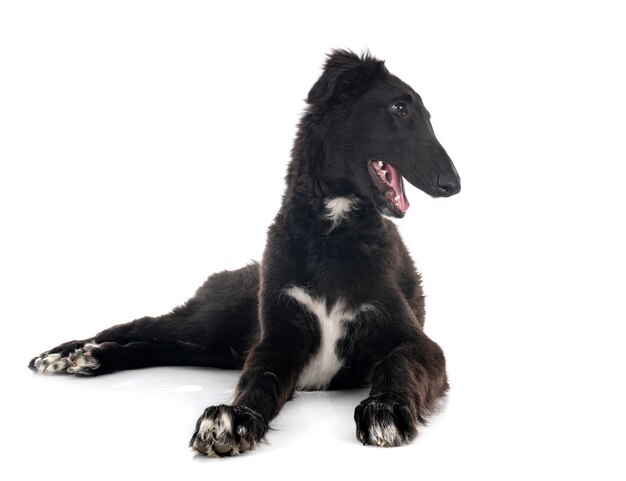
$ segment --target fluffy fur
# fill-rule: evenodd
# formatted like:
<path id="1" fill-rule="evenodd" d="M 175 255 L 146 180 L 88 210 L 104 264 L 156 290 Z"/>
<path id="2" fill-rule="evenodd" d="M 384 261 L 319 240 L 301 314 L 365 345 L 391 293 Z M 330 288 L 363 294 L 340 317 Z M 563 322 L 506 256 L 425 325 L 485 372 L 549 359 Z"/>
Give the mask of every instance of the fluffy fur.
<path id="1" fill-rule="evenodd" d="M 371 385 L 370 395 L 355 410 L 356 436 L 364 445 L 395 446 L 409 442 L 448 387 L 443 350 L 424 333 L 424 300 L 420 278 L 394 224 L 382 215 L 403 218 L 408 208 L 402 177 L 431 196 L 451 196 L 460 190 L 460 180 L 452 163 L 434 135 L 427 112 L 418 93 L 387 70 L 383 62 L 367 54 L 360 57 L 349 51 L 337 50 L 329 54 L 322 74 L 307 96 L 308 108 L 300 122 L 287 175 L 282 205 L 269 231 L 262 263 L 212 275 L 185 304 L 158 318 L 146 317 L 108 329 L 87 340 L 67 342 L 36 357 L 29 365 L 35 372 L 98 375 L 118 370 L 160 365 L 196 365 L 242 370 L 232 405 L 209 406 L 198 421 L 190 445 L 199 453 L 213 456 L 236 455 L 255 447 L 268 430 L 269 424 L 297 388 L 316 389 Z"/>

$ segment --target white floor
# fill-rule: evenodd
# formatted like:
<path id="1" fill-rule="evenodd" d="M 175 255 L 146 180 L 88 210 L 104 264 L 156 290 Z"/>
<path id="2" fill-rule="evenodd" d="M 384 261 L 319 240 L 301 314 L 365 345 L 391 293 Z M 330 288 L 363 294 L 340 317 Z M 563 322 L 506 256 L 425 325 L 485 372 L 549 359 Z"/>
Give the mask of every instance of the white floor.
<path id="1" fill-rule="evenodd" d="M 463 390 L 473 381 L 479 386 L 486 380 L 480 377 L 459 384 L 458 389 L 453 389 L 445 407 L 422 431 L 416 442 L 408 447 L 388 449 L 361 446 L 355 439 L 352 416 L 355 405 L 366 396 L 367 390 L 299 393 L 296 399 L 288 404 L 274 423 L 265 443 L 256 450 L 236 458 L 213 459 L 195 455 L 187 446 L 196 419 L 207 405 L 228 402 L 237 379 L 237 372 L 195 368 L 157 368 L 123 372 L 95 378 L 32 375 L 25 367 L 12 375 L 11 391 L 5 391 L 3 431 L 3 470 L 19 474 L 18 479 L 66 479 L 69 472 L 84 479 L 131 479 L 136 476 L 164 479 L 189 475 L 211 477 L 221 474 L 240 476 L 258 474 L 291 480 L 295 475 L 309 479 L 331 476 L 331 471 L 354 475 L 354 479 L 407 475 L 422 479 L 562 479 L 579 474 L 588 479 L 620 479 L 621 466 L 615 464 L 623 449 L 617 444 L 617 433 L 608 438 L 610 419 L 596 418 L 592 412 L 583 411 L 573 418 L 571 406 L 556 406 L 546 398 L 527 403 L 533 397 L 499 390 L 497 384 L 483 394 L 477 389 Z"/>
<path id="2" fill-rule="evenodd" d="M 361 446 L 355 438 L 352 416 L 355 405 L 367 395 L 367 390 L 298 393 L 296 401 L 289 403 L 274 424 L 266 442 L 255 451 L 233 459 L 212 459 L 196 455 L 187 447 L 196 419 L 207 405 L 228 402 L 237 379 L 238 372 L 193 368 L 152 368 L 139 371 L 130 371 L 90 379 L 61 376 L 44 376 L 23 372 L 18 376 L 23 395 L 16 407 L 28 417 L 19 415 L 9 420 L 13 442 L 18 447 L 8 461 L 20 470 L 25 480 L 44 475 L 47 479 L 61 479 L 70 470 L 97 479 L 123 474 L 121 480 L 134 475 L 156 475 L 157 479 L 188 474 L 212 476 L 221 472 L 235 474 L 262 472 L 287 476 L 295 471 L 307 477 L 332 466 L 347 471 L 350 466 L 365 475 L 405 470 L 408 463 L 423 463 L 421 471 L 437 472 L 443 459 L 431 456 L 437 451 L 446 452 L 440 445 L 450 443 L 443 435 L 445 430 L 437 427 L 446 417 L 437 417 L 413 446 L 395 449 L 379 449 Z"/>

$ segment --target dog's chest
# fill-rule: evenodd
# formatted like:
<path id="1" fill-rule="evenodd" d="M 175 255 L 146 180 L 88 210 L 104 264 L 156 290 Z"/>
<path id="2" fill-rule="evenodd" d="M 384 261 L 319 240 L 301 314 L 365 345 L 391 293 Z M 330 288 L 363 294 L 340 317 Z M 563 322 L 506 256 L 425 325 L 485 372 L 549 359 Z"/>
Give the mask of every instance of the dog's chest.
<path id="1" fill-rule="evenodd" d="M 328 305 L 325 299 L 321 299 L 311 296 L 305 289 L 298 287 L 291 287 L 285 292 L 294 299 L 319 323 L 319 348 L 310 358 L 298 378 L 297 389 L 325 389 L 343 365 L 342 360 L 338 354 L 337 344 L 346 334 L 347 323 L 354 322 L 360 313 L 371 308 L 370 304 L 363 304 L 360 308 L 355 310 L 346 308 L 345 302 L 340 299 L 331 306 Z"/>

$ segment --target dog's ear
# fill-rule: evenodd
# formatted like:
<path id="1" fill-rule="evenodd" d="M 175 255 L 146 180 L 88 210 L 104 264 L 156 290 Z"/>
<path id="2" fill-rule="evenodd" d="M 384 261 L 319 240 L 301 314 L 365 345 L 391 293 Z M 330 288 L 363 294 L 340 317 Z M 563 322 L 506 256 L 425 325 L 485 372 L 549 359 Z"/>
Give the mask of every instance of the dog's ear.
<path id="1" fill-rule="evenodd" d="M 384 62 L 376 59 L 367 53 L 360 57 L 349 50 L 333 50 L 327 57 L 322 75 L 310 90 L 306 101 L 311 105 L 324 109 L 343 104 L 361 94 L 369 85 L 370 80 L 384 68 Z"/>

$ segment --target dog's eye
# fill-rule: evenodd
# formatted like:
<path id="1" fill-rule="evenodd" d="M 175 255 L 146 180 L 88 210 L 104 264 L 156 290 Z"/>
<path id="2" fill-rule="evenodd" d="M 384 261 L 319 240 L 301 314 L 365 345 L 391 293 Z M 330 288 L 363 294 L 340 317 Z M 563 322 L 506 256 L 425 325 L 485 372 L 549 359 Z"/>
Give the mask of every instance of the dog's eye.
<path id="1" fill-rule="evenodd" d="M 406 103 L 402 102 L 398 102 L 393 105 L 392 108 L 393 113 L 397 115 L 402 117 L 407 115 L 408 111 L 408 109 Z"/>

